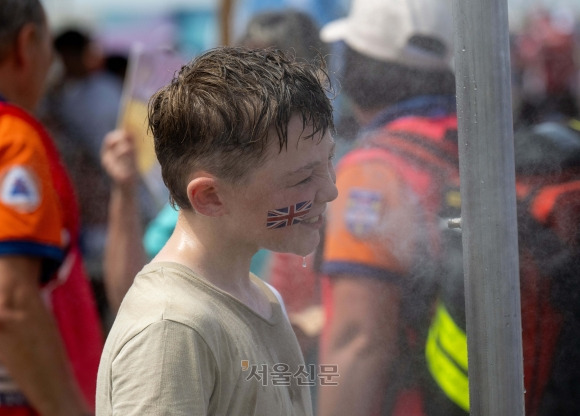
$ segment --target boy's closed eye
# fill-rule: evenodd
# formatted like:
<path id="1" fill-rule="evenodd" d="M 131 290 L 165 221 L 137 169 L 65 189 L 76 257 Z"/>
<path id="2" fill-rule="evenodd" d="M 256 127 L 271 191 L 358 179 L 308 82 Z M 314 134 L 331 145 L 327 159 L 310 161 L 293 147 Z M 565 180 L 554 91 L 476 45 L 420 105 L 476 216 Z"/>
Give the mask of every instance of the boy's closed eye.
<path id="1" fill-rule="evenodd" d="M 312 175 L 311 175 L 306 178 L 295 184 L 294 186 L 298 186 L 306 184 L 312 181 Z"/>

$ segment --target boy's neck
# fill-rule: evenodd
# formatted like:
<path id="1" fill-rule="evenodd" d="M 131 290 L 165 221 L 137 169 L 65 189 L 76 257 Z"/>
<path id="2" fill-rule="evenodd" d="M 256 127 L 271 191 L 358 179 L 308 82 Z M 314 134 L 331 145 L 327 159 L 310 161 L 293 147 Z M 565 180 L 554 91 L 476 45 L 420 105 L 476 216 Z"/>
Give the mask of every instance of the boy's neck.
<path id="1" fill-rule="evenodd" d="M 164 247 L 153 260 L 153 262 L 169 261 L 181 264 L 189 268 L 199 277 L 233 296 L 257 312 L 267 317 L 270 311 L 264 310 L 263 299 L 256 299 L 257 297 L 264 296 L 250 278 L 249 273 L 252 254 L 251 250 L 244 251 L 237 245 L 230 242 L 224 237 L 224 233 L 219 233 L 204 226 L 204 221 L 195 221 L 188 220 L 187 215 L 180 212 L 174 232 Z"/>

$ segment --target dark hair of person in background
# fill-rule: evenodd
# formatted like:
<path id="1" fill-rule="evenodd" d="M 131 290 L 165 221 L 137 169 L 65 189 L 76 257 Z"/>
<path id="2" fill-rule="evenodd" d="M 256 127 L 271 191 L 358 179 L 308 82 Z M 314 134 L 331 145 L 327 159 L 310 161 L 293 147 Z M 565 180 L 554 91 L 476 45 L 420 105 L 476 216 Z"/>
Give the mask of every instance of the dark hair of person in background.
<path id="1" fill-rule="evenodd" d="M 449 69 L 435 70 L 428 70 L 411 67 L 392 62 L 381 61 L 361 54 L 345 44 L 345 51 L 343 75 L 341 79 L 341 86 L 345 93 L 360 107 L 366 109 L 375 109 L 384 108 L 406 99 L 419 95 L 451 94 L 455 93 L 455 80 L 453 72 Z M 441 55 L 445 56 L 444 45 L 435 39 L 420 37 L 415 37 L 416 46 L 434 52 L 441 50 Z"/>
<path id="2" fill-rule="evenodd" d="M 318 25 L 307 13 L 292 9 L 285 9 L 280 11 L 268 11 L 257 14 L 249 21 L 245 32 L 237 42 L 238 45 L 253 48 L 273 47 L 281 50 L 293 52 L 297 58 L 311 60 L 327 54 L 327 47 L 320 39 Z"/>
<path id="3" fill-rule="evenodd" d="M 26 24 L 31 22 L 39 26 L 43 25 L 45 20 L 42 7 L 38 1 L 8 1 L 2 0 L 0 3 L 0 15 L 2 17 L 2 25 L 0 25 L 0 58 L 4 57 L 8 50 L 14 42 L 21 28 Z"/>
<path id="4" fill-rule="evenodd" d="M 110 54 L 105 57 L 104 65 L 104 69 L 116 76 L 122 81 L 125 79 L 128 63 L 128 58 L 126 55 L 116 54 Z"/>
<path id="5" fill-rule="evenodd" d="M 61 53 L 70 53 L 81 54 L 84 50 L 87 45 L 90 41 L 89 36 L 76 29 L 66 29 L 55 37 L 54 44 L 55 50 Z"/>
<path id="6" fill-rule="evenodd" d="M 54 42 L 54 46 L 55 50 L 61 58 L 66 69 L 67 75 L 75 77 L 82 77 L 87 73 L 86 60 L 86 52 L 91 42 L 91 40 L 88 35 L 75 28 L 71 29 L 66 29 L 56 35 Z"/>

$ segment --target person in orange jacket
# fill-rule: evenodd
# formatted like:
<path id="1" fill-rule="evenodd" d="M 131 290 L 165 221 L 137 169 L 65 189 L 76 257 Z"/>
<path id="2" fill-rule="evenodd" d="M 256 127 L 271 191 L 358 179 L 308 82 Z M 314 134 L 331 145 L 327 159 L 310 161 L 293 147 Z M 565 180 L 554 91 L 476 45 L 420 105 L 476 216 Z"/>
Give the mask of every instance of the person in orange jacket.
<path id="1" fill-rule="evenodd" d="M 93 410 L 97 368 L 103 342 L 100 323 L 93 295 L 84 271 L 79 245 L 78 210 L 72 186 L 50 137 L 32 114 L 41 97 L 52 57 L 51 38 L 44 10 L 39 0 L 3 0 L 0 4 L 0 391 L 0 415 L 63 415 L 78 416 L 91 414 Z"/>

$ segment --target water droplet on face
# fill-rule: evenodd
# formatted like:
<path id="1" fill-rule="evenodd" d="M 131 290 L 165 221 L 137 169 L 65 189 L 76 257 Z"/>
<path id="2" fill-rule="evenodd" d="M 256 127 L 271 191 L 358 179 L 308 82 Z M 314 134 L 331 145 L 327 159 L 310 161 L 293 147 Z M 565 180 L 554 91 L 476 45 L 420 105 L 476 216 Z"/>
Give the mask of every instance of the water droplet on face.
<path id="1" fill-rule="evenodd" d="M 305 268 L 307 267 L 306 257 L 303 257 L 302 267 Z"/>

